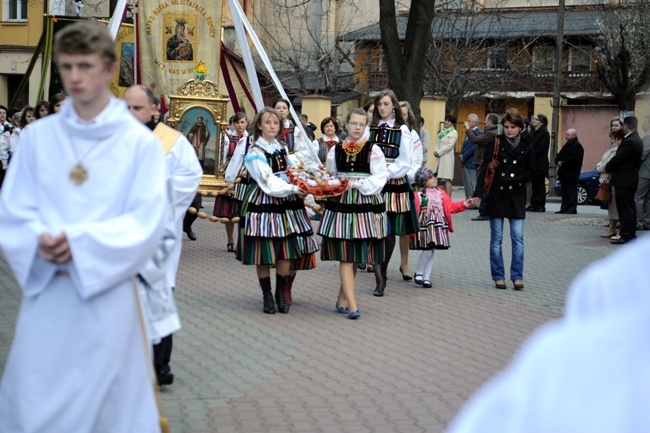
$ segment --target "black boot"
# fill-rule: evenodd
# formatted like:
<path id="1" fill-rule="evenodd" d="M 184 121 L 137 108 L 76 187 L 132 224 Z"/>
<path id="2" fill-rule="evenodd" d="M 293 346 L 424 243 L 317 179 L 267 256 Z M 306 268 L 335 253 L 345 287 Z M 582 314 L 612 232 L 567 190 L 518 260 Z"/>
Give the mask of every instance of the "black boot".
<path id="1" fill-rule="evenodd" d="M 287 303 L 285 290 L 287 285 L 288 275 L 282 276 L 276 274 L 276 284 L 275 299 L 277 306 L 279 312 L 285 314 L 289 312 L 289 304 Z"/>
<path id="2" fill-rule="evenodd" d="M 260 285 L 262 289 L 264 301 L 264 305 L 263 309 L 264 313 L 269 314 L 275 314 L 276 310 L 275 305 L 273 299 L 270 277 L 259 278 Z"/>
<path id="3" fill-rule="evenodd" d="M 384 296 L 384 292 L 386 285 L 386 269 L 383 264 L 375 264 L 374 268 L 374 272 L 376 281 L 376 287 L 373 293 L 374 296 L 380 297 Z"/>

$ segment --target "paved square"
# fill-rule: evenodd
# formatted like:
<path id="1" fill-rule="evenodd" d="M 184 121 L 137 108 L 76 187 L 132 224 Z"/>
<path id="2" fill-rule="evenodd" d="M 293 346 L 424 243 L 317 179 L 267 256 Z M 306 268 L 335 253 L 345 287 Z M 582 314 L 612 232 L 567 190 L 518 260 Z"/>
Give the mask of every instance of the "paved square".
<path id="1" fill-rule="evenodd" d="M 580 206 L 578 215 L 568 217 L 553 214 L 559 205 L 549 204 L 546 213 L 528 214 L 525 226 L 525 290 L 521 292 L 495 290 L 489 271 L 489 223 L 470 221 L 476 210 L 455 215 L 451 250 L 436 252 L 431 290 L 401 280 L 398 256 L 390 263 L 386 296 L 373 298 L 374 276 L 361 270 L 356 279 L 357 300 L 362 316 L 357 322 L 335 312 L 334 307 L 339 286 L 338 263 L 320 261 L 316 269 L 298 273 L 290 314 L 263 315 L 262 298 L 253 266 L 242 266 L 227 249 L 223 225 L 198 219 L 194 226 L 198 241 L 185 241 L 176 294 L 184 329 L 175 335 L 172 362 L 175 384 L 163 388 L 163 398 L 172 433 L 254 432 L 441 432 L 466 400 L 482 383 L 504 366 L 527 335 L 539 325 L 562 314 L 567 286 L 582 268 L 618 248 L 598 236 L 604 229 L 606 212 L 595 206 Z M 21 295 L 5 262 L 0 260 L 0 370 L 5 366 Z M 510 245 L 506 229 L 504 256 L 508 270 Z M 414 273 L 418 252 L 409 255 L 410 269 Z M 206 212 L 211 212 L 211 201 L 204 201 Z M 454 199 L 461 199 L 461 191 L 454 191 Z"/>

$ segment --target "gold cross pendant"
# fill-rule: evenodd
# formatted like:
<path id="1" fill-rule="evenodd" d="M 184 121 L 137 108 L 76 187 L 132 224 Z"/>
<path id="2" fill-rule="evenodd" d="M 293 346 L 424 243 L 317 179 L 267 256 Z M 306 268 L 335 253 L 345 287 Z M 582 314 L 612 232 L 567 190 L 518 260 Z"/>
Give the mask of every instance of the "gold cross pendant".
<path id="1" fill-rule="evenodd" d="M 88 173 L 86 169 L 82 166 L 80 162 L 75 165 L 75 167 L 69 172 L 69 177 L 72 182 L 77 185 L 81 185 L 86 181 L 88 177 Z"/>

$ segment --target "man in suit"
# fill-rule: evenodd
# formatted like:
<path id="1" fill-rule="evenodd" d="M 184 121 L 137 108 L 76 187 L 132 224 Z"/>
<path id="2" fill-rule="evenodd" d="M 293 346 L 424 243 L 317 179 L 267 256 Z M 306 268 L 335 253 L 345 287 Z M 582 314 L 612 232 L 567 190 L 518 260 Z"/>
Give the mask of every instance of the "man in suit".
<path id="1" fill-rule="evenodd" d="M 485 122 L 486 128 L 484 132 L 478 135 L 470 126 L 469 123 L 465 122 L 466 134 L 472 142 L 476 144 L 477 148 L 474 154 L 474 162 L 478 173 L 482 164 L 489 164 L 490 161 L 484 161 L 485 150 L 487 146 L 494 146 L 494 140 L 498 133 L 499 116 L 494 113 L 489 113 L 486 117 Z M 479 215 L 471 219 L 474 221 L 489 221 L 489 218 L 486 213 L 484 195 L 478 209 Z M 483 184 L 483 179 L 477 179 L 477 183 Z"/>
<path id="2" fill-rule="evenodd" d="M 462 165 L 462 169 L 461 169 L 465 195 L 466 199 L 471 199 L 476 186 L 477 171 L 473 156 L 478 146 L 466 135 L 460 153 L 458 157 Z M 470 114 L 467 119 L 467 123 L 472 131 L 477 135 L 483 134 L 482 132 L 478 127 L 479 117 L 475 114 Z"/>
<path id="3" fill-rule="evenodd" d="M 645 132 L 643 139 L 643 147 L 641 167 L 639 171 L 639 181 L 635 196 L 635 200 L 637 212 L 637 230 L 650 230 L 650 116 L 645 116 L 642 128 Z"/>
<path id="4" fill-rule="evenodd" d="M 545 212 L 546 194 L 546 188 L 545 181 L 548 176 L 549 162 L 548 152 L 550 141 L 550 136 L 547 129 L 548 123 L 548 118 L 542 114 L 532 117 L 532 125 L 534 129 L 532 136 L 532 144 L 535 158 L 534 173 L 531 180 L 532 193 L 530 207 L 532 212 Z"/>
<path id="5" fill-rule="evenodd" d="M 576 129 L 569 129 L 566 133 L 566 142 L 555 158 L 555 162 L 558 168 L 558 179 L 561 183 L 562 199 L 561 209 L 556 214 L 576 214 L 578 201 L 577 196 L 577 185 L 581 170 L 584 153 L 583 147 L 578 140 Z"/>
<path id="6" fill-rule="evenodd" d="M 634 198 L 639 181 L 639 172 L 643 151 L 643 142 L 637 131 L 638 121 L 636 117 L 630 116 L 624 119 L 623 129 L 625 136 L 613 158 L 609 161 L 605 167 L 606 172 L 611 174 L 610 185 L 614 188 L 616 204 L 619 215 L 620 227 L 620 238 L 609 241 L 613 244 L 624 244 L 636 237 L 636 227 L 637 221 L 636 206 Z"/>

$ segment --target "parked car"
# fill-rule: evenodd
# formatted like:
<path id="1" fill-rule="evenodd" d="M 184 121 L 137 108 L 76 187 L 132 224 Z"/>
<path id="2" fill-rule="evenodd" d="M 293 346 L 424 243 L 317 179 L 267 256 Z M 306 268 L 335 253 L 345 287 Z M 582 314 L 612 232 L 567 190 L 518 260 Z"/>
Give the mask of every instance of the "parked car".
<path id="1" fill-rule="evenodd" d="M 578 204 L 580 205 L 587 204 L 594 199 L 599 189 L 599 174 L 594 170 L 581 172 L 577 185 L 578 195 Z M 557 181 L 555 185 L 555 195 L 561 197 L 561 182 Z"/>

